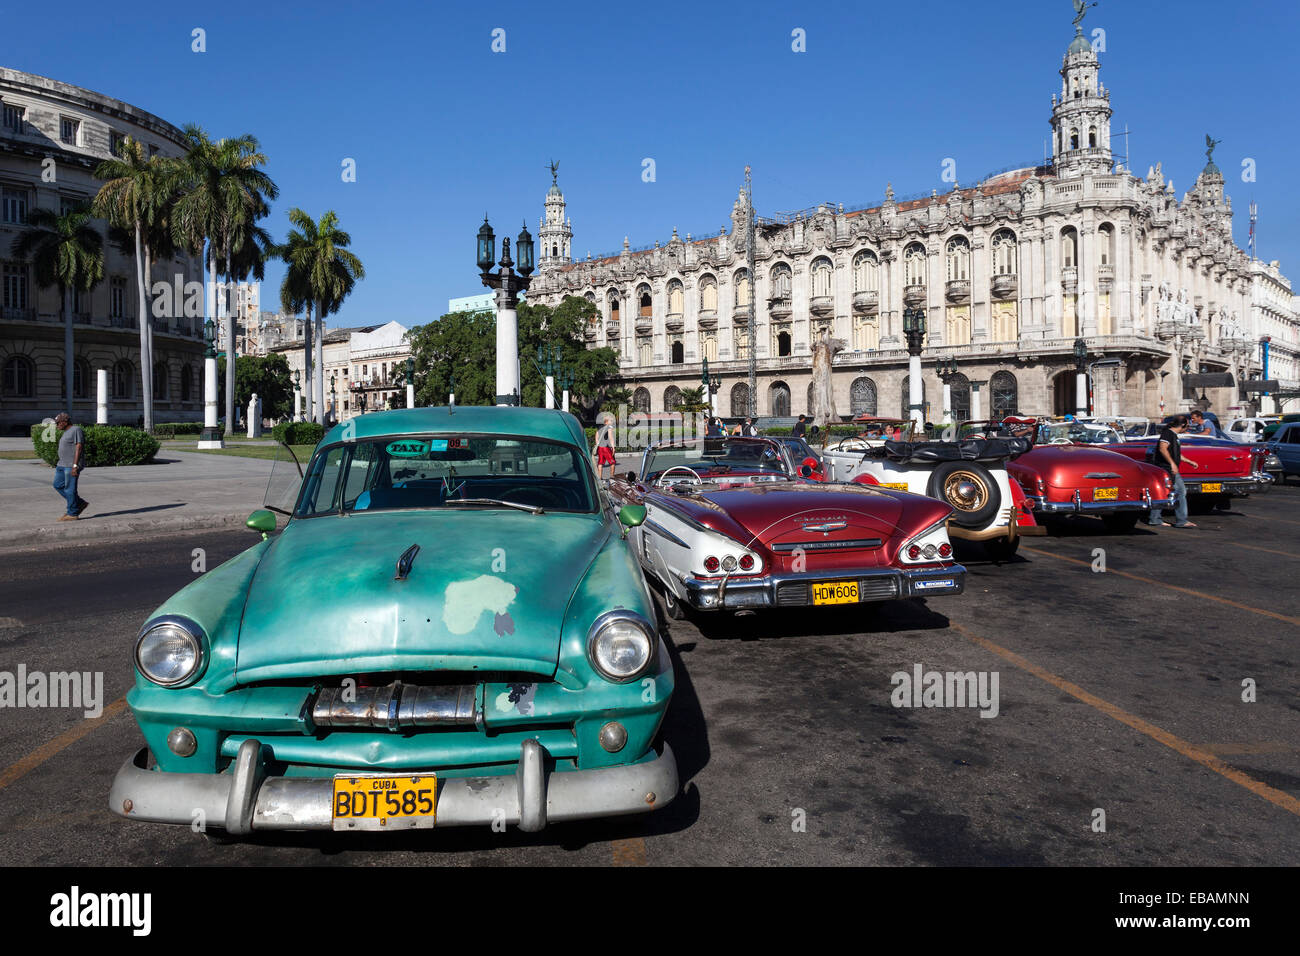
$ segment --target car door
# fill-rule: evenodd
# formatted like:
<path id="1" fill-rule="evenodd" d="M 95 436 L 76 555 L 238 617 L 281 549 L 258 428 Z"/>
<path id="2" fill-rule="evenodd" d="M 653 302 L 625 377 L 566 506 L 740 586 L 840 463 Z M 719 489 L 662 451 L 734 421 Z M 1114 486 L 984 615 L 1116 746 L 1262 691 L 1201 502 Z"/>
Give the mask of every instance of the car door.
<path id="1" fill-rule="evenodd" d="M 1271 447 L 1282 463 L 1285 474 L 1300 474 L 1300 423 L 1290 423 L 1281 427 L 1276 434 Z"/>

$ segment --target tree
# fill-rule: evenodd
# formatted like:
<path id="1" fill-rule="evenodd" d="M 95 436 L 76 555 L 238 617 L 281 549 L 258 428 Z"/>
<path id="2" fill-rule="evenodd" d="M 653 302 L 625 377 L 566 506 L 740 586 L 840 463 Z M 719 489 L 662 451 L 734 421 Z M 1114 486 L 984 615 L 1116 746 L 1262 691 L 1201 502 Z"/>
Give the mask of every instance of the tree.
<path id="1" fill-rule="evenodd" d="M 200 127 L 190 123 L 184 129 L 189 151 L 176 167 L 174 184 L 178 196 L 172 211 L 172 228 L 175 239 L 198 253 L 207 242 L 206 261 L 209 273 L 208 309 L 212 312 L 218 262 L 231 263 L 251 240 L 255 221 L 269 213 L 268 200 L 278 197 L 278 187 L 261 168 L 267 162 L 257 139 L 250 135 L 212 141 Z M 226 367 L 226 435 L 233 432 L 234 366 Z M 233 312 L 228 312 L 226 320 L 226 348 L 233 353 L 235 324 Z"/>
<path id="2" fill-rule="evenodd" d="M 708 412 L 708 407 L 704 399 L 704 389 L 702 385 L 693 388 L 681 390 L 674 410 L 685 412 Z"/>
<path id="3" fill-rule="evenodd" d="M 290 369 L 284 355 L 274 354 L 266 356 L 238 355 L 235 364 L 235 405 L 245 409 L 253 393 L 257 394 L 262 401 L 263 414 L 268 418 L 285 419 L 291 418 L 293 387 Z M 218 357 L 218 402 L 223 403 L 225 394 L 225 357 Z"/>
<path id="4" fill-rule="evenodd" d="M 150 330 L 151 311 L 148 290 L 147 264 L 150 258 L 148 239 L 164 216 L 171 197 L 168 184 L 175 172 L 159 156 L 148 157 L 145 145 L 128 135 L 119 147 L 117 158 L 102 161 L 94 171 L 95 177 L 105 181 L 92 201 L 94 214 L 105 219 L 113 226 L 130 231 L 134 241 L 141 358 L 141 395 L 145 432 L 151 432 L 153 427 L 152 386 L 153 357 Z"/>
<path id="5" fill-rule="evenodd" d="M 55 285 L 61 288 L 65 327 L 64 343 L 65 357 L 65 411 L 71 416 L 74 391 L 73 306 L 76 292 L 89 292 L 104 276 L 103 237 L 89 224 L 92 214 L 88 206 L 82 205 L 58 216 L 51 210 L 37 208 L 29 211 L 26 230 L 13 242 L 12 253 L 15 258 L 34 261 L 36 286 L 43 288 Z"/>
<path id="6" fill-rule="evenodd" d="M 338 228 L 338 218 L 334 210 L 327 211 L 317 224 L 305 211 L 295 207 L 288 214 L 293 226 L 285 243 L 274 250 L 288 265 L 281 293 L 282 306 L 295 314 L 299 307 L 315 308 L 314 360 L 310 365 L 315 420 L 323 423 L 324 411 L 323 337 L 325 317 L 338 311 L 342 303 L 365 273 L 360 259 L 346 247 L 351 243 L 350 235 Z"/>

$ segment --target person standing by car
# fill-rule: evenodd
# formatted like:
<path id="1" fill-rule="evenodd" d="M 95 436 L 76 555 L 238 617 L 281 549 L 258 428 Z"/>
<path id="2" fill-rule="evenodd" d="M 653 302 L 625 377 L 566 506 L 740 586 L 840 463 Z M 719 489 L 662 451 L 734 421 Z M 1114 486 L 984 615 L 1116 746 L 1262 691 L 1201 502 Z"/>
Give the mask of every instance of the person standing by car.
<path id="1" fill-rule="evenodd" d="M 806 415 L 799 415 L 796 423 L 793 427 L 791 433 L 792 437 L 801 438 L 805 438 L 806 428 Z"/>
<path id="2" fill-rule="evenodd" d="M 88 506 L 88 502 L 79 497 L 77 489 L 78 479 L 84 467 L 85 453 L 85 436 L 82 428 L 72 424 L 68 413 L 61 413 L 55 417 L 55 426 L 61 434 L 58 440 L 58 455 L 53 486 L 66 500 L 66 513 L 57 520 L 63 521 L 78 520 L 79 515 Z"/>
<path id="3" fill-rule="evenodd" d="M 1190 413 L 1189 433 L 1212 438 L 1228 438 L 1229 436 L 1220 428 L 1216 419 L 1208 417 L 1206 413 L 1199 410 L 1195 410 Z"/>
<path id="4" fill-rule="evenodd" d="M 603 423 L 597 432 L 595 442 L 600 479 L 606 480 L 612 477 L 616 461 L 614 451 L 614 437 L 613 433 L 614 417 L 607 413 L 603 418 Z"/>
<path id="5" fill-rule="evenodd" d="M 1197 528 L 1195 524 L 1187 520 L 1188 511 L 1186 486 L 1181 475 L 1181 468 L 1184 461 L 1194 467 L 1199 467 L 1192 459 L 1184 459 L 1181 452 L 1180 435 L 1187 431 L 1189 420 L 1187 415 L 1174 415 L 1160 433 L 1153 451 L 1155 464 L 1170 472 L 1173 479 L 1175 528 Z M 1147 523 L 1152 527 L 1167 526 L 1158 509 L 1152 509 Z"/>

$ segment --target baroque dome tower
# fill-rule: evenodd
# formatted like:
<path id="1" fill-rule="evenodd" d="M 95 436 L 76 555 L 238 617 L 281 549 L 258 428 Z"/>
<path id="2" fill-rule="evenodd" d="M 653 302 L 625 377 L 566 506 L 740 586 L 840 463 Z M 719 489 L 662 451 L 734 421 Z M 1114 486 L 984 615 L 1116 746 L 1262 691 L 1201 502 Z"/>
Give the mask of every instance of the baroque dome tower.
<path id="1" fill-rule="evenodd" d="M 1098 58 L 1091 44 L 1085 39 L 1081 25 L 1084 13 L 1081 2 L 1076 1 L 1076 35 L 1067 49 L 1060 72 L 1062 83 L 1060 97 L 1054 96 L 1051 123 L 1053 131 L 1053 153 L 1056 175 L 1062 179 L 1076 178 L 1088 173 L 1105 174 L 1111 171 L 1113 161 L 1110 145 L 1110 118 L 1109 93 L 1100 83 Z"/>

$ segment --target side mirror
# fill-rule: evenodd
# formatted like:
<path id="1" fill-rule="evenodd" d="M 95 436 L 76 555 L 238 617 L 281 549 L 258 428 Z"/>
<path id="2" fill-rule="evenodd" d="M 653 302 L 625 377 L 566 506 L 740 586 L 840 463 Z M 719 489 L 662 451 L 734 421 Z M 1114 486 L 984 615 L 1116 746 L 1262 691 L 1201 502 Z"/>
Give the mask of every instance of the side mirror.
<path id="1" fill-rule="evenodd" d="M 276 529 L 276 517 L 270 510 L 260 509 L 251 513 L 245 524 L 250 529 L 262 533 L 263 538 Z"/>
<path id="2" fill-rule="evenodd" d="M 647 519 L 647 508 L 643 505 L 634 505 L 630 504 L 622 507 L 619 512 L 619 520 L 624 528 L 623 534 L 625 538 L 627 529 L 639 526 Z"/>

